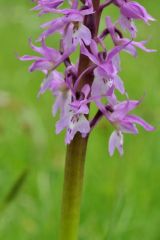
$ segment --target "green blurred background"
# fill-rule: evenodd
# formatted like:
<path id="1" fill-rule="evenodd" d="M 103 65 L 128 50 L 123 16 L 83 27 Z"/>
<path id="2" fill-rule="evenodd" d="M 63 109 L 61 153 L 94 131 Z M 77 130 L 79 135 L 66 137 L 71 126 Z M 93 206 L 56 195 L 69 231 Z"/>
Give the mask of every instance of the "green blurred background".
<path id="1" fill-rule="evenodd" d="M 27 72 L 29 64 L 20 62 L 16 58 L 16 54 L 31 53 L 27 40 L 31 35 L 34 40 L 40 35 L 39 25 L 44 19 L 39 19 L 36 14 L 30 11 L 32 5 L 31 1 L 25 0 L 21 1 L 15 0 L 10 1 L 0 0 L 0 134 L 0 239 L 11 240 L 29 240 L 58 239 L 58 230 L 65 154 L 64 133 L 56 136 L 54 132 L 55 119 L 51 117 L 51 109 L 53 100 L 51 94 L 47 93 L 39 99 L 36 97 L 43 74 L 35 73 L 31 74 Z M 140 50 L 137 60 L 126 54 L 122 54 L 122 64 L 123 70 L 121 74 L 124 81 L 130 97 L 137 99 L 146 94 L 143 102 L 136 112 L 155 126 L 157 130 L 152 133 L 147 133 L 141 128 L 138 136 L 125 135 L 125 156 L 120 158 L 116 151 L 113 159 L 108 156 L 108 138 L 113 129 L 103 120 L 92 133 L 89 141 L 86 164 L 84 194 L 81 213 L 80 234 L 80 240 L 160 240 L 160 234 L 160 116 L 160 72 L 159 53 L 146 54 Z M 139 31 L 138 40 L 150 39 L 149 46 L 156 49 L 160 49 L 160 22 L 156 21 L 151 26 L 147 26 L 142 23 L 138 23 Z M 153 16 L 159 20 L 159 6 L 158 1 L 139 1 L 144 4 Z M 111 6 L 105 13 L 116 17 L 117 13 Z M 53 46 L 57 45 L 56 38 L 52 42 Z M 27 179 L 23 176 L 28 171 Z"/>

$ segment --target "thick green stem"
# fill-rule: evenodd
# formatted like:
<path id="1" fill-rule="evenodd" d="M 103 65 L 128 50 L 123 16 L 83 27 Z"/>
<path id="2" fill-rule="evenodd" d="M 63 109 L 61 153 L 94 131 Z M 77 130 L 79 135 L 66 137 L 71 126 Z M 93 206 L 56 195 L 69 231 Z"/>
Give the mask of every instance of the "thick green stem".
<path id="1" fill-rule="evenodd" d="M 85 158 L 87 145 L 87 138 L 82 138 L 80 134 L 77 134 L 74 139 L 71 143 L 67 148 L 66 162 L 65 167 L 64 187 L 63 191 L 62 212 L 61 217 L 60 236 L 60 240 L 77 240 L 78 238 L 78 230 L 80 215 L 80 211 L 81 199 L 83 182 Z"/>
<path id="2" fill-rule="evenodd" d="M 60 240 L 78 240 L 78 233 L 80 214 L 80 209 L 82 192 L 83 184 L 84 169 L 86 150 L 87 146 L 88 138 L 83 138 L 79 132 L 74 138 L 70 145 L 67 146 L 67 150 L 65 168 L 64 186 L 63 190 L 62 209 L 61 217 L 60 236 Z M 99 24 L 100 14 L 98 10 L 99 8 L 100 0 L 94 0 L 93 3 L 95 12 L 92 17 L 89 16 L 84 19 L 84 24 L 90 24 L 86 26 L 91 30 L 91 32 L 93 37 L 96 37 L 97 35 Z M 78 76 L 90 65 L 90 61 L 87 56 L 81 54 L 79 63 Z M 87 84 L 91 85 L 94 76 L 86 74 L 81 80 L 77 87 L 77 91 L 80 91 L 83 86 L 87 83 Z M 94 20 L 95 17 L 94 25 L 95 24 L 94 28 L 92 28 L 92 21 L 89 20 Z"/>

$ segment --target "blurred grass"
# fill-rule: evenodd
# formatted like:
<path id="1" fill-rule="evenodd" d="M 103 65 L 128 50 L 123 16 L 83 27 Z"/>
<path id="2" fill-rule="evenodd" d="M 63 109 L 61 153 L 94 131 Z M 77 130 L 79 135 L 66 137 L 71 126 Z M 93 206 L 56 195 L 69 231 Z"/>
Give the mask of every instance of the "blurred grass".
<path id="1" fill-rule="evenodd" d="M 28 177 L 14 200 L 0 215 L 0 239 L 11 240 L 30 240 L 57 239 L 63 176 L 63 171 L 65 154 L 64 133 L 55 137 L 54 130 L 55 121 L 51 115 L 52 98 L 49 93 L 37 100 L 36 96 L 43 75 L 37 73 L 29 74 L 27 70 L 28 64 L 19 62 L 16 58 L 16 53 L 22 54 L 30 52 L 27 41 L 28 37 L 36 38 L 40 32 L 38 26 L 42 20 L 29 10 L 33 6 L 28 0 L 23 1 L 13 0 L 8 2 L 0 0 L 0 31 L 1 35 L 0 56 L 0 182 L 0 200 L 1 204 L 13 185 L 25 169 L 30 169 Z M 126 54 L 122 54 L 122 64 L 123 70 L 121 74 L 131 98 L 139 98 L 146 92 L 145 100 L 136 112 L 158 128 L 154 133 L 147 133 L 141 129 L 139 136 L 125 135 L 125 155 L 121 159 L 117 153 L 111 160 L 108 155 L 108 137 L 113 129 L 103 120 L 93 132 L 90 138 L 87 155 L 85 185 L 81 216 L 80 240 L 138 240 L 142 239 L 149 240 L 160 240 L 160 234 L 160 142 L 159 126 L 160 122 L 160 88 L 159 53 L 153 54 L 147 54 L 140 51 L 138 58 L 134 59 Z M 158 21 L 148 27 L 143 24 L 139 24 L 139 39 L 145 39 L 152 36 L 148 46 L 160 50 L 159 35 L 160 24 Z M 158 1 L 141 1 L 159 21 L 159 14 Z M 117 14 L 110 7 L 105 14 Z M 56 39 L 53 40 L 54 47 L 57 43 Z"/>

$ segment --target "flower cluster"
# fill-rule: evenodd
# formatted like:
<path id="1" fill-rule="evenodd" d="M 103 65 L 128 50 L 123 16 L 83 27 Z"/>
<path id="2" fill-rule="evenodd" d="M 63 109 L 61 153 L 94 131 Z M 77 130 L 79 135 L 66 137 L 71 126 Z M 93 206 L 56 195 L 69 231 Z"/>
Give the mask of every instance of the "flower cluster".
<path id="1" fill-rule="evenodd" d="M 147 13 L 145 8 L 135 1 L 125 0 L 107 0 L 102 2 L 89 0 L 70 0 L 66 1 L 60 0 L 34 0 L 36 6 L 32 9 L 39 12 L 39 16 L 47 14 L 52 17 L 51 21 L 45 23 L 41 26 L 43 31 L 38 39 L 40 46 L 35 46 L 30 40 L 30 46 L 39 56 L 33 56 L 25 55 L 19 58 L 23 61 L 34 61 L 28 70 L 33 71 L 39 70 L 46 76 L 40 88 L 39 94 L 43 94 L 46 90 L 50 90 L 55 97 L 55 102 L 53 108 L 53 115 L 59 112 L 60 118 L 56 125 L 56 133 L 60 133 L 64 129 L 66 129 L 66 136 L 65 143 L 70 144 L 77 132 L 81 132 L 82 138 L 87 136 L 103 116 L 115 129 L 111 135 L 109 141 L 109 152 L 112 156 L 117 147 L 120 154 L 123 154 L 123 133 L 137 134 L 138 130 L 136 124 L 141 125 L 146 131 L 152 131 L 154 128 L 138 116 L 129 113 L 138 106 L 141 101 L 133 100 L 129 99 L 122 80 L 119 75 L 121 70 L 120 63 L 120 53 L 124 51 L 134 56 L 137 56 L 137 47 L 146 52 L 151 52 L 155 51 L 145 47 L 146 41 L 136 42 L 135 40 L 137 32 L 135 20 L 141 20 L 147 23 L 155 19 Z M 99 33 L 99 27 L 102 11 L 110 5 L 111 3 L 120 11 L 120 18 L 114 23 L 110 17 L 106 15 L 105 22 L 105 29 Z M 54 34 L 58 33 L 60 37 L 59 49 L 55 49 L 47 46 L 46 39 L 50 36 L 55 42 Z M 95 103 L 97 107 L 97 114 L 91 119 L 89 119 L 90 103 Z M 113 47 L 108 49 L 104 41 L 109 35 L 113 43 Z M 71 59 L 74 52 L 80 55 L 74 64 Z M 120 102 L 116 96 L 117 91 L 124 96 L 124 100 Z M 64 68 L 63 74 L 58 71 L 58 66 L 63 64 Z M 129 32 L 130 38 L 123 37 L 125 31 Z"/>

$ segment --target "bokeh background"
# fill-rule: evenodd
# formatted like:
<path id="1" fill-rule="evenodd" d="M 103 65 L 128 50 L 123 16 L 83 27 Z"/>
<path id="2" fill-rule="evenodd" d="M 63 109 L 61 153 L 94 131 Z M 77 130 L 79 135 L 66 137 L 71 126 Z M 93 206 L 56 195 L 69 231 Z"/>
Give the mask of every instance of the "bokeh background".
<path id="1" fill-rule="evenodd" d="M 8 1 L 0 0 L 0 239 L 11 240 L 29 240 L 58 239 L 58 230 L 65 154 L 64 133 L 56 136 L 54 132 L 55 119 L 51 117 L 51 110 L 53 99 L 49 92 L 37 100 L 37 93 L 43 76 L 39 73 L 27 73 L 28 63 L 23 63 L 17 60 L 16 54 L 31 53 L 27 40 L 30 36 L 34 41 L 40 33 L 39 24 L 44 21 L 31 11 L 32 5 L 31 1 L 25 0 L 21 1 L 17 0 Z M 107 124 L 105 120 L 101 121 L 91 135 L 88 147 L 85 176 L 84 195 L 82 205 L 80 228 L 80 240 L 160 240 L 160 126 L 160 63 L 159 52 L 150 54 L 138 51 L 138 58 L 135 59 L 126 54 L 122 54 L 122 71 L 121 75 L 131 98 L 138 99 L 145 95 L 143 102 L 136 112 L 155 126 L 157 131 L 148 134 L 141 128 L 138 136 L 125 135 L 125 156 L 120 158 L 117 152 L 111 159 L 108 154 L 108 139 L 113 129 Z M 160 23 L 159 18 L 160 14 L 159 1 L 140 1 L 157 20 L 151 26 L 147 26 L 142 23 L 138 23 L 139 31 L 138 40 L 150 39 L 148 46 L 160 50 Z M 105 15 L 111 14 L 114 19 L 118 13 L 111 6 L 105 13 Z M 52 46 L 57 46 L 57 40 L 55 37 L 52 41 Z"/>

